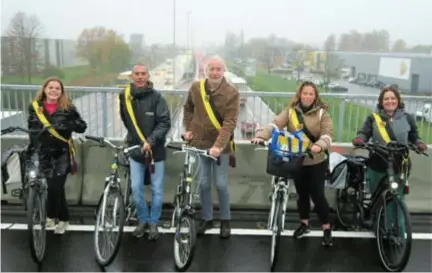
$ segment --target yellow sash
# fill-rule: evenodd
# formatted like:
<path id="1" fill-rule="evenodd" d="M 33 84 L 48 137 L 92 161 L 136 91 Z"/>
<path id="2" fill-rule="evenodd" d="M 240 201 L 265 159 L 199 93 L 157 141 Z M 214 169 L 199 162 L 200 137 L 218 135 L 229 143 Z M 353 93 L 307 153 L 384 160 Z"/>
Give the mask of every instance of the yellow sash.
<path id="1" fill-rule="evenodd" d="M 384 123 L 379 115 L 380 114 L 374 113 L 373 112 L 373 116 L 377 125 L 379 132 L 382 138 L 387 145 L 391 140 L 385 127 L 385 123 Z"/>
<path id="2" fill-rule="evenodd" d="M 124 96 L 125 94 L 125 102 L 127 111 L 134 127 L 139 137 L 143 144 L 147 143 L 146 142 L 146 140 L 142 132 L 138 126 L 134 113 L 133 108 L 131 102 L 132 100 L 130 84 L 127 84 L 126 86 Z M 150 150 L 149 153 L 153 161 L 153 159 L 151 148 Z"/>
<path id="3" fill-rule="evenodd" d="M 205 89 L 205 79 L 201 79 L 203 80 L 200 80 L 200 92 L 205 109 L 214 127 L 219 131 L 223 128 L 222 127 L 215 115 L 209 102 Z M 230 140 L 230 147 L 232 152 L 235 152 L 235 144 L 233 140 Z"/>
<path id="4" fill-rule="evenodd" d="M 60 135 L 55 129 L 51 127 L 51 128 L 48 129 L 49 133 L 55 137 L 56 138 L 68 144 L 71 154 L 71 158 L 75 158 L 76 151 L 73 143 L 72 138 L 68 139 L 65 138 Z M 32 101 L 32 105 L 37 116 L 41 123 L 46 127 L 51 126 L 51 125 L 41 110 L 37 101 Z"/>

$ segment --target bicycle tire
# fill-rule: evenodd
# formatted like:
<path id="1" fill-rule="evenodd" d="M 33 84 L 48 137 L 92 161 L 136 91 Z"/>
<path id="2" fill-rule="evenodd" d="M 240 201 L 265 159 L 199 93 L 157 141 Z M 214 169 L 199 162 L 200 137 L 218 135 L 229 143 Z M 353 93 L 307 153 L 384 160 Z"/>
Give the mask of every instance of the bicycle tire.
<path id="1" fill-rule="evenodd" d="M 46 200 L 46 196 L 43 191 L 39 192 L 35 187 L 29 187 L 28 199 L 27 206 L 27 216 L 28 234 L 29 244 L 31 255 L 33 260 L 38 264 L 42 263 L 45 255 L 46 249 L 46 212 L 45 208 Z M 33 231 L 34 226 L 33 219 L 33 213 L 34 209 L 37 209 L 41 225 L 41 246 L 37 250 L 36 246 L 35 237 Z"/>
<path id="2" fill-rule="evenodd" d="M 123 232 L 125 220 L 125 210 L 123 197 L 121 193 L 116 189 L 111 188 L 107 193 L 105 205 L 102 200 L 100 208 L 98 210 L 95 227 L 94 234 L 94 248 L 96 256 L 96 259 L 99 265 L 103 266 L 107 266 L 112 263 L 119 250 Z M 102 216 L 103 208 L 104 206 L 106 214 L 108 202 L 110 195 L 114 196 L 116 201 L 118 199 L 118 234 L 116 242 L 114 243 L 114 247 L 111 253 L 106 257 L 102 257 L 102 255 L 99 246 L 99 237 L 98 232 L 101 227 L 100 221 Z M 103 218 L 106 219 L 106 217 Z"/>
<path id="3" fill-rule="evenodd" d="M 382 234 L 383 224 L 382 218 L 385 217 L 384 210 L 384 203 L 382 203 L 378 211 L 377 217 L 376 230 L 376 236 L 378 251 L 381 263 L 384 269 L 390 272 L 399 272 L 403 271 L 407 264 L 409 260 L 411 254 L 412 240 L 412 232 L 410 216 L 407 209 L 405 203 L 395 196 L 391 196 L 386 202 L 386 204 L 393 202 L 395 202 L 396 206 L 400 208 L 405 219 L 406 237 L 406 249 L 403 255 L 401 260 L 395 265 L 390 265 L 387 258 L 384 254 L 384 248 L 382 240 L 383 232 Z"/>
<path id="4" fill-rule="evenodd" d="M 176 269 L 182 272 L 186 271 L 192 263 L 195 252 L 197 235 L 196 231 L 195 222 L 193 218 L 190 214 L 186 213 L 182 213 L 180 216 L 176 225 L 176 231 L 174 235 L 174 260 Z M 188 222 L 189 226 L 190 244 L 189 254 L 184 262 L 180 262 L 180 245 L 178 237 L 182 222 Z"/>
<path id="5" fill-rule="evenodd" d="M 272 227 L 272 233 L 270 257 L 270 267 L 271 271 L 274 271 L 278 259 L 280 246 L 280 240 L 282 229 L 282 216 L 283 211 L 282 204 L 282 199 L 278 198 L 276 203 L 273 220 Z M 276 225 L 277 230 L 275 232 L 274 227 Z"/>

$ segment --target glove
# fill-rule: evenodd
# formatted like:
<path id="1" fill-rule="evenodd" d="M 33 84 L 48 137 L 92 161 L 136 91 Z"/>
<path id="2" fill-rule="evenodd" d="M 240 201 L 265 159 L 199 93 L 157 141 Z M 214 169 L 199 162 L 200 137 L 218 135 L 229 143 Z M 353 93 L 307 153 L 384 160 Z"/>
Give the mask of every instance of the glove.
<path id="1" fill-rule="evenodd" d="M 427 145 L 423 143 L 419 142 L 421 143 L 417 143 L 417 145 L 416 145 L 418 149 L 422 152 L 426 151 L 427 149 Z"/>
<path id="2" fill-rule="evenodd" d="M 358 137 L 356 138 L 352 141 L 352 144 L 355 146 L 361 146 L 365 144 L 365 140 L 362 138 Z"/>

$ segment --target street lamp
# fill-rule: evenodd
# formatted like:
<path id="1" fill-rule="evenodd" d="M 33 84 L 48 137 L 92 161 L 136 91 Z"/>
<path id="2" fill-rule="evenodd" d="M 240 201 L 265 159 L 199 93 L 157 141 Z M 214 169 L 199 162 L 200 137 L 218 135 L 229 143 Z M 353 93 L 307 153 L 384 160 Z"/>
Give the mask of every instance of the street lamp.
<path id="1" fill-rule="evenodd" d="M 173 63 L 173 86 L 175 86 L 176 80 L 175 82 L 176 62 L 176 34 L 175 36 L 176 30 L 176 0 L 173 0 L 173 47 L 174 55 L 172 65 Z"/>

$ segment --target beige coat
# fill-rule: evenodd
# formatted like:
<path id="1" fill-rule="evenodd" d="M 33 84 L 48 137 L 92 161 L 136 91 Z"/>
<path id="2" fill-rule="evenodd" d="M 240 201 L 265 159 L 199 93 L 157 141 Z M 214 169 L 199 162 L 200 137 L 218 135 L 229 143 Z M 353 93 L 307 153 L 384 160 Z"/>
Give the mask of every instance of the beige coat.
<path id="1" fill-rule="evenodd" d="M 305 113 L 303 113 L 299 106 L 295 107 L 302 113 L 305 125 L 313 136 L 319 138 L 317 142 L 313 143 L 319 146 L 324 150 L 328 150 L 331 145 L 333 137 L 333 127 L 332 120 L 330 116 L 327 111 L 323 109 L 321 120 L 319 116 L 320 111 L 321 107 L 315 107 Z M 296 131 L 292 122 L 289 117 L 290 109 L 286 107 L 279 115 L 275 117 L 273 124 L 277 126 L 279 130 L 283 130 L 286 126 L 288 132 L 294 132 Z M 320 163 L 325 160 L 325 154 L 320 154 L 318 155 L 314 155 L 313 159 L 306 157 L 304 161 L 304 165 L 312 165 Z M 257 132 L 256 137 L 263 138 L 261 139 L 267 140 L 271 138 L 271 132 L 273 127 L 270 125 L 265 127 L 261 130 Z"/>

